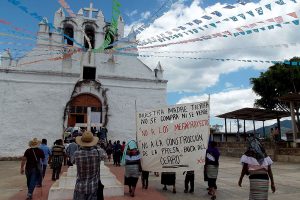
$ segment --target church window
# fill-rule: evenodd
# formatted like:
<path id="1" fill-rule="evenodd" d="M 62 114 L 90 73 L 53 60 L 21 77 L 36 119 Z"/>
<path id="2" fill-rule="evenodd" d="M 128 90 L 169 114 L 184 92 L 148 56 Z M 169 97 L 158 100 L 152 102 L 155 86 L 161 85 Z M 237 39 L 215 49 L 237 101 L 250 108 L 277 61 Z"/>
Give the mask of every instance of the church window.
<path id="1" fill-rule="evenodd" d="M 87 113 L 87 107 L 85 105 L 83 108 L 83 112 L 86 113 Z"/>
<path id="2" fill-rule="evenodd" d="M 92 48 L 93 50 L 95 47 L 95 31 L 93 27 L 88 25 L 88 26 L 85 27 L 85 33 L 88 38 L 89 38 Z M 85 48 L 89 49 L 87 48 L 89 48 L 88 40 L 87 42 L 86 38 L 84 38 L 84 42 Z"/>
<path id="3" fill-rule="evenodd" d="M 82 113 L 83 111 L 83 107 L 79 106 L 77 106 L 76 109 L 76 113 Z"/>
<path id="4" fill-rule="evenodd" d="M 84 115 L 76 115 L 76 123 L 84 123 Z"/>
<path id="5" fill-rule="evenodd" d="M 96 78 L 96 68 L 92 67 L 84 67 L 83 70 L 83 79 L 88 80 L 95 80 Z"/>
<path id="6" fill-rule="evenodd" d="M 94 112 L 102 112 L 102 108 L 100 107 L 91 107 L 91 111 Z"/>
<path id="7" fill-rule="evenodd" d="M 72 45 L 73 47 L 73 40 L 70 39 L 71 38 L 73 39 L 74 37 L 74 29 L 72 25 L 66 24 L 64 27 L 64 44 Z M 69 37 L 66 37 L 67 36 Z"/>

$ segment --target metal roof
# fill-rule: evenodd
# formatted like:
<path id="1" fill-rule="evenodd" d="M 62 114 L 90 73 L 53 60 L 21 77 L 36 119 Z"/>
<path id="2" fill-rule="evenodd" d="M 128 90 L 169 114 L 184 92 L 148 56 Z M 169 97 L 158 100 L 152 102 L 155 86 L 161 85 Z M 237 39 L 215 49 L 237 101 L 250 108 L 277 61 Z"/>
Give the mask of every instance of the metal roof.
<path id="1" fill-rule="evenodd" d="M 279 111 L 275 111 L 262 109 L 256 108 L 243 108 L 241 109 L 226 113 L 216 116 L 217 117 L 222 118 L 235 119 L 248 120 L 263 121 L 275 119 L 280 118 L 287 117 L 291 116 L 289 112 Z"/>

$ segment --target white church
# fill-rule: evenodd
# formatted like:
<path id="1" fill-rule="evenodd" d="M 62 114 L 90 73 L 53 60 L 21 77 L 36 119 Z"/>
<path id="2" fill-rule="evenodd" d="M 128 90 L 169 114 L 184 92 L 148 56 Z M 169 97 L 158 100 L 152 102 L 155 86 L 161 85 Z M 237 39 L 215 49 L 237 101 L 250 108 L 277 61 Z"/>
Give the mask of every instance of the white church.
<path id="1" fill-rule="evenodd" d="M 35 137 L 39 139 L 46 138 L 50 147 L 56 139 L 62 138 L 65 128 L 90 122 L 107 128 L 107 140 L 120 140 L 135 139 L 136 129 L 136 111 L 142 111 L 166 106 L 167 102 L 166 98 L 167 82 L 163 77 L 163 70 L 159 62 L 153 70 L 136 57 L 115 54 L 101 53 L 79 49 L 79 43 L 86 47 L 97 48 L 101 46 L 111 23 L 105 21 L 103 14 L 100 10 L 93 8 L 91 3 L 89 8 L 80 9 L 75 17 L 67 17 L 61 8 L 54 15 L 54 25 L 56 30 L 50 30 L 45 19 L 39 23 L 39 28 L 36 47 L 26 54 L 22 59 L 14 60 L 8 51 L 2 55 L 0 69 L 0 157 L 13 156 L 21 156 L 28 146 L 28 141 Z M 123 18 L 118 17 L 118 33 L 111 39 L 117 41 L 124 37 L 124 25 Z M 131 38 L 117 45 L 124 46 L 135 44 L 136 38 Z M 74 39 L 77 43 L 64 36 L 65 34 Z M 60 34 L 57 30 L 63 31 L 64 35 Z M 86 114 L 91 110 L 91 115 Z M 84 34 L 88 37 L 88 42 Z"/>

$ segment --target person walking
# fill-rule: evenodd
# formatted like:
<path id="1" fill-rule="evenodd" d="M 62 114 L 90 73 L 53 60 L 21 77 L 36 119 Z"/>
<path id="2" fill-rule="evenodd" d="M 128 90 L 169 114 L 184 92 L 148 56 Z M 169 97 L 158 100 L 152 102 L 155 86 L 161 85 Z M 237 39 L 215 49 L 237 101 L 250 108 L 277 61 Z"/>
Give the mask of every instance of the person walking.
<path id="1" fill-rule="evenodd" d="M 162 172 L 161 175 L 161 184 L 163 184 L 164 185 L 163 190 L 167 190 L 167 185 L 173 185 L 173 193 L 176 193 L 176 172 Z"/>
<path id="2" fill-rule="evenodd" d="M 108 158 L 109 163 L 111 160 L 111 155 L 113 151 L 113 146 L 111 140 L 109 140 L 106 148 L 106 151 Z"/>
<path id="3" fill-rule="evenodd" d="M 136 142 L 133 140 L 132 140 L 128 142 L 124 150 L 124 151 L 122 159 L 122 165 L 125 165 L 125 179 L 124 184 L 129 186 L 129 190 L 130 196 L 134 197 L 135 195 L 135 191 L 139 176 L 140 176 L 142 170 L 141 165 L 141 158 L 139 150 L 138 150 Z"/>
<path id="4" fill-rule="evenodd" d="M 189 192 L 192 193 L 194 192 L 194 180 L 195 174 L 194 176 L 194 171 L 186 171 L 188 172 L 184 172 L 183 175 L 186 173 L 185 178 L 185 188 L 184 193 L 187 193 L 188 191 L 189 185 L 190 183 L 190 188 Z"/>
<path id="5" fill-rule="evenodd" d="M 148 187 L 149 172 L 150 171 L 146 171 L 142 170 L 142 178 L 141 176 L 142 182 L 142 187 L 143 189 L 147 189 Z"/>
<path id="6" fill-rule="evenodd" d="M 52 180 L 54 181 L 59 179 L 61 171 L 62 165 L 63 161 L 64 163 L 65 153 L 65 146 L 64 148 L 62 139 L 58 139 L 55 143 L 55 144 L 52 148 L 52 170 L 53 168 L 52 176 Z"/>
<path id="7" fill-rule="evenodd" d="M 220 154 L 218 149 L 217 148 L 217 144 L 215 141 L 211 141 L 206 152 L 205 165 L 209 189 L 208 194 L 211 195 L 211 199 L 214 200 L 216 199 L 216 182 L 218 174 L 219 164 L 219 158 Z"/>
<path id="8" fill-rule="evenodd" d="M 268 198 L 269 178 L 271 182 L 271 189 L 273 193 L 276 191 L 273 175 L 272 171 L 271 166 L 273 162 L 270 157 L 266 153 L 264 148 L 258 139 L 252 135 L 248 140 L 248 149 L 241 158 L 241 162 L 243 166 L 240 177 L 238 183 L 239 186 L 242 187 L 242 182 L 244 175 L 249 175 L 250 187 L 249 199 L 254 200 L 267 200 Z"/>
<path id="9" fill-rule="evenodd" d="M 118 140 L 115 147 L 115 152 L 116 156 L 115 154 L 116 160 L 116 166 L 120 166 L 121 158 L 122 160 L 122 147 L 119 140 Z"/>
<path id="10" fill-rule="evenodd" d="M 41 162 L 45 157 L 45 156 L 42 150 L 38 148 L 40 143 L 37 139 L 37 138 L 32 139 L 34 140 L 29 141 L 29 148 L 25 152 L 23 157 L 22 158 L 20 172 L 23 175 L 25 171 L 25 173 L 27 181 L 27 187 L 28 189 L 27 196 L 26 200 L 31 200 L 36 185 L 40 179 L 41 173 Z M 25 164 L 26 166 L 24 171 L 24 168 Z"/>
<path id="11" fill-rule="evenodd" d="M 100 182 L 101 184 L 100 177 L 100 163 L 102 159 L 105 159 L 106 155 L 105 151 L 102 149 L 97 150 L 96 146 L 98 142 L 99 138 L 94 136 L 90 131 L 86 131 L 80 136 L 76 136 L 76 143 L 80 146 L 79 150 L 74 153 L 74 160 L 77 167 L 77 178 L 76 182 L 73 196 L 73 200 L 98 200 L 97 193 L 98 189 Z"/>
<path id="12" fill-rule="evenodd" d="M 68 161 L 67 162 L 69 166 L 72 166 L 74 163 L 74 154 L 79 148 L 77 144 L 76 144 L 74 139 L 70 140 L 71 143 L 69 145 L 66 150 L 66 153 L 68 157 Z"/>
<path id="13" fill-rule="evenodd" d="M 117 143 L 118 142 L 114 141 L 113 146 L 113 153 L 112 151 L 113 157 L 113 165 L 116 166 L 118 166 L 116 164 L 117 160 L 116 155 L 116 149 Z"/>
<path id="14" fill-rule="evenodd" d="M 53 154 L 52 153 L 50 149 L 47 145 L 47 139 L 42 139 L 42 142 L 40 146 L 39 147 L 43 152 L 45 156 L 44 160 L 42 162 L 42 176 L 40 176 L 39 183 L 38 182 L 37 187 L 41 187 L 42 185 L 42 180 L 44 179 L 48 163 L 48 161 L 49 157 Z"/>

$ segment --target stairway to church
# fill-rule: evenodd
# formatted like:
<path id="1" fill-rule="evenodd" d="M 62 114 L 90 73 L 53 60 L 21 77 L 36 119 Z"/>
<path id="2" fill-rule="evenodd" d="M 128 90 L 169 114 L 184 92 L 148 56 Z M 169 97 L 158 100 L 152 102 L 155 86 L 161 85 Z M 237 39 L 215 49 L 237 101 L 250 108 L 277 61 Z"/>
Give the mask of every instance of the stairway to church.
<path id="1" fill-rule="evenodd" d="M 68 200 L 73 198 L 73 194 L 75 185 L 77 172 L 76 165 L 75 165 L 68 168 L 68 171 L 63 173 L 59 180 L 54 183 L 50 189 L 49 192 L 48 200 L 58 200 L 56 199 L 64 200 Z M 100 172 L 102 184 L 105 186 L 104 191 L 104 196 L 107 197 L 111 197 L 124 196 L 124 185 L 119 182 L 114 174 L 111 173 L 109 168 L 105 166 L 103 162 L 101 162 Z"/>

